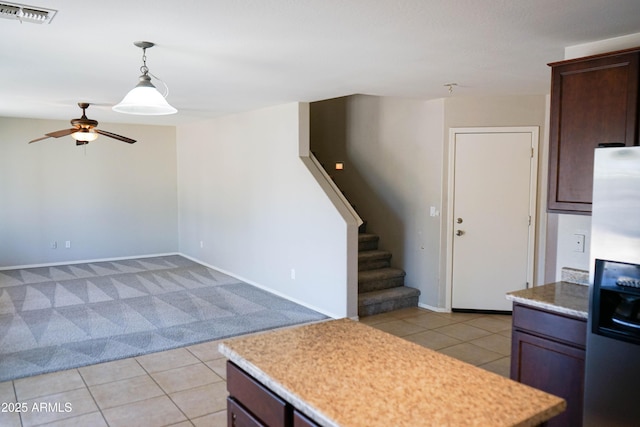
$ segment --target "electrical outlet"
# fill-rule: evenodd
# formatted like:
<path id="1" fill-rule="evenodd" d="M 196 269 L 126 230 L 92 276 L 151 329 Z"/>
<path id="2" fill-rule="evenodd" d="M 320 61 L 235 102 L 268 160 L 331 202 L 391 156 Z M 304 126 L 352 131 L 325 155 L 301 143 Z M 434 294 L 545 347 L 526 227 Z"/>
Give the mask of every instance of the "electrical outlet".
<path id="1" fill-rule="evenodd" d="M 65 240 L 65 248 L 69 249 L 70 247 L 71 249 L 71 241 L 67 240 L 66 242 Z"/>
<path id="2" fill-rule="evenodd" d="M 573 235 L 574 241 L 574 247 L 573 251 L 576 252 L 584 253 L 585 251 L 585 235 L 583 234 L 575 234 Z"/>
<path id="3" fill-rule="evenodd" d="M 51 249 L 57 249 L 57 241 L 53 241 L 51 244 Z"/>

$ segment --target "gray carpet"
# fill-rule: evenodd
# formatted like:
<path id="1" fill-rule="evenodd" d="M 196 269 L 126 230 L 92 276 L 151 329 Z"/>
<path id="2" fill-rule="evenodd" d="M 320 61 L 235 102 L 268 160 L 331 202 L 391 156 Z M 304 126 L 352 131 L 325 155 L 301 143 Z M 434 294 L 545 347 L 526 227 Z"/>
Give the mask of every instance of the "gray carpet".
<path id="1" fill-rule="evenodd" d="M 325 319 L 323 315 L 179 256 L 166 256 L 140 259 L 0 271 L 0 381 L 119 359 L 252 332 Z"/>

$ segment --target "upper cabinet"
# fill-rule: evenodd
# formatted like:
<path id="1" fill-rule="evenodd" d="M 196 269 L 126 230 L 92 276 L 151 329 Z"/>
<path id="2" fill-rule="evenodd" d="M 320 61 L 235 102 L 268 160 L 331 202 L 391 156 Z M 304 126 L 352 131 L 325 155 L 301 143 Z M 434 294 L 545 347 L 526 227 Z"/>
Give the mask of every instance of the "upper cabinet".
<path id="1" fill-rule="evenodd" d="M 548 201 L 548 212 L 591 214 L 594 149 L 604 143 L 623 143 L 627 145 L 638 145 L 638 89 L 640 48 L 548 64 L 552 67 L 550 119 L 549 184 Z"/>

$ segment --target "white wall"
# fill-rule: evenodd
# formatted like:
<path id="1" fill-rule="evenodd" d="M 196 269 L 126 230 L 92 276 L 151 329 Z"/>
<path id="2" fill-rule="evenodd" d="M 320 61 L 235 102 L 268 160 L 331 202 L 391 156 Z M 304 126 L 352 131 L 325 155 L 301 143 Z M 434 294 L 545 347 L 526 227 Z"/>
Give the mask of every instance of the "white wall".
<path id="1" fill-rule="evenodd" d="M 565 47 L 565 59 L 570 59 L 583 57 L 620 50 L 634 48 L 640 46 L 640 33 L 635 33 L 614 38 Z"/>
<path id="2" fill-rule="evenodd" d="M 349 271 L 357 264 L 348 255 L 348 248 L 357 236 L 357 222 L 345 219 L 315 180 L 301 156 L 308 145 L 308 104 L 293 103 L 177 127 L 178 160 L 179 230 L 180 252 L 201 262 L 333 317 L 357 316 L 357 304 L 355 298 L 357 283 L 348 283 Z"/>
<path id="3" fill-rule="evenodd" d="M 52 138 L 31 144 L 26 143 L 48 132 L 69 127 L 69 123 L 65 121 L 0 118 L 0 267 L 42 264 L 177 252 L 177 189 L 175 155 L 175 131 L 173 127 L 155 126 L 141 126 L 101 123 L 100 128 L 137 139 L 137 143 L 131 145 L 102 136 L 85 147 L 77 147 L 72 137 Z M 72 248 L 66 249 L 64 244 L 68 239 Z M 50 248 L 53 241 L 57 241 L 57 249 Z"/>

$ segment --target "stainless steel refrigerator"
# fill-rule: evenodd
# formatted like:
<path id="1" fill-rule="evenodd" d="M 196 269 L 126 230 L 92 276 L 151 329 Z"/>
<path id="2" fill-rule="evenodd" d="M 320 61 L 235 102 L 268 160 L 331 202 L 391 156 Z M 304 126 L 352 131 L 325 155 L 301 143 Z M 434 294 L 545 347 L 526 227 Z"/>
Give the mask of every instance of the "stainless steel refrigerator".
<path id="1" fill-rule="evenodd" d="M 640 147 L 597 148 L 595 152 L 590 265 L 590 307 L 588 323 L 585 378 L 584 425 L 592 427 L 640 426 Z"/>

